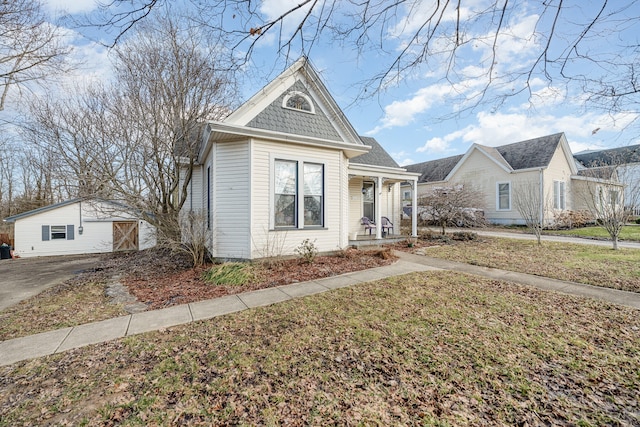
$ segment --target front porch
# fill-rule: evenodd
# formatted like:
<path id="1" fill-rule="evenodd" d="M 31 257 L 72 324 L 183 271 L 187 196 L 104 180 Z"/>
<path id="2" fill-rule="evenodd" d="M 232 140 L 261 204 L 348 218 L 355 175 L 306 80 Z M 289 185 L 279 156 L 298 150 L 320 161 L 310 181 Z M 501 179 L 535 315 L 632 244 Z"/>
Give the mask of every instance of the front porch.
<path id="1" fill-rule="evenodd" d="M 407 236 L 398 234 L 388 234 L 379 238 L 374 235 L 364 234 L 359 234 L 353 238 L 349 240 L 349 246 L 354 248 L 358 248 L 376 246 L 381 246 L 385 244 L 391 244 L 405 241 L 411 237 Z"/>

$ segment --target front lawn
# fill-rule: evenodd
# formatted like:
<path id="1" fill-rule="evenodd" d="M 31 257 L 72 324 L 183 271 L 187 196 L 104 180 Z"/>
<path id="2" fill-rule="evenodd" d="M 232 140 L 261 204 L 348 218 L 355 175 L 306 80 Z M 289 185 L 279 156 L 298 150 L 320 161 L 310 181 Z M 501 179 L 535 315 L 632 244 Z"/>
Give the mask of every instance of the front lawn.
<path id="1" fill-rule="evenodd" d="M 293 425 L 407 425 L 424 426 L 507 425 L 640 425 L 640 319 L 637 310 L 451 272 L 430 272 L 402 276 L 156 332 L 123 339 L 0 368 L 0 426 L 27 425 Z"/>
<path id="2" fill-rule="evenodd" d="M 567 281 L 575 282 L 635 292 L 640 292 L 640 249 L 623 249 L 615 251 L 608 247 L 583 244 L 544 242 L 539 246 L 535 241 L 503 238 L 480 237 L 476 240 L 459 244 L 448 244 L 434 245 L 430 242 L 428 247 L 419 247 L 423 241 L 418 242 L 417 247 L 412 250 L 428 256 L 442 258 L 482 266 L 520 272 Z"/>
<path id="3" fill-rule="evenodd" d="M 610 240 L 610 236 L 604 228 L 597 226 L 591 226 L 589 227 L 585 227 L 566 230 L 548 230 L 544 231 L 544 234 L 555 235 L 560 235 L 607 240 Z M 635 224 L 622 227 L 619 240 L 632 241 L 640 241 L 640 226 Z"/>

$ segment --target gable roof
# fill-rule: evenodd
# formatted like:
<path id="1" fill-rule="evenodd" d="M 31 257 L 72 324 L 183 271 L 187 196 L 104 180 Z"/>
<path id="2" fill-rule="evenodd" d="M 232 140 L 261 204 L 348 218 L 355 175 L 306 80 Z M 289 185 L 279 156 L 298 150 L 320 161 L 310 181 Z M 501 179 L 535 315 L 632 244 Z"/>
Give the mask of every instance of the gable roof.
<path id="1" fill-rule="evenodd" d="M 273 131 L 284 134 L 298 135 L 315 138 L 352 144 L 363 145 L 357 133 L 335 101 L 307 57 L 302 57 L 244 103 L 224 120 L 226 124 L 243 126 Z M 311 100 L 313 112 L 301 111 L 284 107 L 285 98 L 294 93 L 300 94 Z"/>
<path id="2" fill-rule="evenodd" d="M 498 147 L 496 149 L 510 166 L 514 170 L 536 168 L 548 166 L 564 133 L 557 133 L 551 135 L 535 138 Z"/>
<path id="3" fill-rule="evenodd" d="M 371 150 L 369 152 L 350 159 L 350 164 L 361 164 L 394 168 L 399 168 L 399 166 L 396 162 L 379 143 L 375 138 L 369 137 L 361 137 L 360 138 L 365 145 L 371 146 Z"/>
<path id="4" fill-rule="evenodd" d="M 580 162 L 584 166 L 589 168 L 593 167 L 618 165 L 634 163 L 640 163 L 640 145 L 632 145 L 618 148 L 589 152 L 590 153 L 575 154 L 574 158 Z"/>
<path id="5" fill-rule="evenodd" d="M 50 211 L 63 207 L 85 201 L 89 203 L 100 203 L 112 205 L 117 208 L 122 209 L 130 210 L 131 208 L 119 202 L 115 201 L 98 198 L 76 198 L 72 199 L 49 205 L 38 208 L 8 217 L 3 220 L 5 222 L 11 222 Z"/>
<path id="6" fill-rule="evenodd" d="M 419 183 L 444 181 L 445 179 L 462 158 L 464 155 L 457 155 L 441 159 L 433 160 L 411 165 L 405 166 L 405 169 L 409 172 L 413 172 L 421 174 L 418 180 Z"/>
<path id="7" fill-rule="evenodd" d="M 463 164 L 465 159 L 470 156 L 473 151 L 477 150 L 481 152 L 506 171 L 515 171 L 548 167 L 554 155 L 559 144 L 566 145 L 563 132 L 496 147 L 490 147 L 474 143 L 464 155 L 459 155 L 412 165 L 405 167 L 409 171 L 421 173 L 419 183 L 444 181 Z M 576 167 L 572 162 L 569 167 Z M 569 150 L 567 145 L 564 150 Z"/>

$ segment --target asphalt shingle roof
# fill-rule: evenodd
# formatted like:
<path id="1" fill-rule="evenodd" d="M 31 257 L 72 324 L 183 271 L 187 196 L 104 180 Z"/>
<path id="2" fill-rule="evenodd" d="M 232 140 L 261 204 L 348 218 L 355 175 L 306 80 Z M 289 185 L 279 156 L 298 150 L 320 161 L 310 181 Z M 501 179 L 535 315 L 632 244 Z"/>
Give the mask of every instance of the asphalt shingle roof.
<path id="1" fill-rule="evenodd" d="M 315 108 L 315 114 L 304 112 L 282 107 L 283 99 L 292 91 L 299 92 L 306 95 L 314 102 L 313 98 L 309 94 L 308 90 L 302 81 L 297 81 L 288 90 L 284 92 L 273 102 L 262 111 L 247 124 L 248 127 L 258 128 L 291 134 L 301 135 L 326 139 L 336 141 L 342 141 L 342 138 L 336 130 L 321 108 Z"/>
<path id="2" fill-rule="evenodd" d="M 361 136 L 360 138 L 365 145 L 369 145 L 372 147 L 369 152 L 350 159 L 350 163 L 362 164 L 394 168 L 399 168 L 399 166 L 380 144 L 377 140 L 371 137 L 365 137 Z"/>
<path id="3" fill-rule="evenodd" d="M 545 136 L 497 147 L 496 149 L 514 170 L 542 167 L 548 166 L 564 133 L 557 133 L 551 135 Z"/>
<path id="4" fill-rule="evenodd" d="M 592 152 L 580 154 L 575 154 L 574 156 L 583 166 L 588 167 L 608 166 L 635 163 L 640 163 L 640 145 L 632 145 L 623 147 Z"/>
<path id="5" fill-rule="evenodd" d="M 545 136 L 496 147 L 492 147 L 480 146 L 487 154 L 491 156 L 497 161 L 504 164 L 505 163 L 514 170 L 542 167 L 548 166 L 564 133 L 558 133 L 551 135 Z M 449 157 L 406 166 L 407 171 L 421 173 L 418 182 L 432 182 L 443 181 L 447 176 L 456 166 L 463 157 L 463 155 L 458 155 Z"/>
<path id="6" fill-rule="evenodd" d="M 421 175 L 418 180 L 418 182 L 432 182 L 443 181 L 451 171 L 458 163 L 462 159 L 463 155 L 458 155 L 450 157 L 424 162 L 412 165 L 404 166 L 408 172 L 420 173 Z"/>

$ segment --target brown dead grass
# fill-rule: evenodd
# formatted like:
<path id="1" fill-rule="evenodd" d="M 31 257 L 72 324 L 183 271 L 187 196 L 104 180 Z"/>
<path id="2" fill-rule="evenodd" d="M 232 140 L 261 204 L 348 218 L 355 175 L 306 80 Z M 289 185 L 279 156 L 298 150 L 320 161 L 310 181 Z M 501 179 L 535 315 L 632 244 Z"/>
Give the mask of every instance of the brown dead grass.
<path id="1" fill-rule="evenodd" d="M 303 263 L 298 259 L 284 259 L 256 265 L 258 279 L 240 286 L 216 286 L 205 282 L 202 277 L 207 266 L 198 268 L 190 267 L 188 258 L 167 250 L 155 249 L 126 254 L 116 254 L 105 256 L 100 267 L 93 271 L 85 272 L 64 283 L 0 312 L 0 341 L 46 331 L 57 328 L 72 326 L 106 319 L 127 314 L 122 305 L 113 304 L 105 294 L 106 284 L 117 277 L 139 301 L 147 305 L 150 310 L 238 293 L 326 277 L 391 264 L 396 260 L 389 249 L 358 250 L 350 249 L 333 256 L 318 256 L 312 264 Z"/>
<path id="2" fill-rule="evenodd" d="M 512 239 L 481 237 L 476 240 L 465 242 L 452 242 L 445 244 L 428 240 L 419 240 L 413 248 L 408 248 L 404 245 L 400 249 L 435 257 L 487 267 L 519 272 L 566 281 L 593 285 L 634 292 L 640 292 L 640 249 L 622 249 L 615 251 L 607 247 L 582 244 L 573 244 L 548 242 L 538 245 L 533 241 Z"/>
<path id="3" fill-rule="evenodd" d="M 437 272 L 406 275 L 157 332 L 145 334 L 0 368 L 0 426 L 27 425 L 219 425 L 333 425 L 482 426 L 527 425 L 639 425 L 640 322 L 636 310 L 456 273 Z"/>

